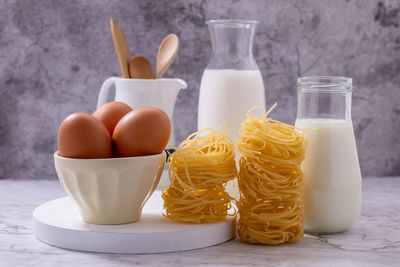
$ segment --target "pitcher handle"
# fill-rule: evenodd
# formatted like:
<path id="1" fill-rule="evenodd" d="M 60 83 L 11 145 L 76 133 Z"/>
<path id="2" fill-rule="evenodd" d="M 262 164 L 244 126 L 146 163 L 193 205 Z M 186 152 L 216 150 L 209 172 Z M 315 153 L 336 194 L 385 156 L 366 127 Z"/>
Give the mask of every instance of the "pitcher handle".
<path id="1" fill-rule="evenodd" d="M 99 108 L 99 107 L 107 102 L 107 97 L 112 86 L 113 85 L 114 85 L 118 77 L 111 77 L 104 81 L 101 87 L 98 97 L 97 108 Z"/>

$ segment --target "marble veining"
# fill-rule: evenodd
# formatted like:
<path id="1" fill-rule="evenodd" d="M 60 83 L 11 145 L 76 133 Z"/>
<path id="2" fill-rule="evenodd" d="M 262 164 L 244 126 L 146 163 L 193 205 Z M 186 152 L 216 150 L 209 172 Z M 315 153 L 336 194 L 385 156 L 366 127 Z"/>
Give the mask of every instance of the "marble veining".
<path id="1" fill-rule="evenodd" d="M 32 211 L 38 205 L 46 201 L 65 195 L 58 181 L 41 180 L 37 181 L 18 180 L 20 181 L 4 180 L 0 181 L 0 266 L 131 266 L 266 266 L 270 265 L 279 266 L 400 266 L 400 195 L 398 191 L 400 187 L 400 177 L 388 178 L 363 178 L 363 191 L 362 214 L 358 221 L 349 231 L 334 235 L 306 236 L 298 242 L 293 244 L 277 246 L 266 246 L 246 244 L 237 239 L 215 246 L 202 249 L 173 253 L 151 254 L 113 254 L 91 253 L 66 250 L 46 245 L 35 239 L 32 233 Z"/>

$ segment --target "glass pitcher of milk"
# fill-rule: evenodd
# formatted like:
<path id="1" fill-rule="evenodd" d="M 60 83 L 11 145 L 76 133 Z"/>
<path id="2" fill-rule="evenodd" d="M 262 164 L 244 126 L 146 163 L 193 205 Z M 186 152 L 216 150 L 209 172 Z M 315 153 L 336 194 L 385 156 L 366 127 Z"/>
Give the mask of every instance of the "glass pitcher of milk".
<path id="1" fill-rule="evenodd" d="M 199 97 L 198 116 L 198 130 L 219 126 L 223 126 L 225 120 L 228 134 L 233 141 L 239 137 L 239 130 L 242 122 L 245 120 L 248 109 L 254 106 L 265 106 L 265 97 L 263 79 L 253 56 L 253 40 L 256 27 L 260 22 L 251 20 L 210 20 L 206 22 L 210 32 L 213 51 L 213 57 L 204 72 L 202 77 Z M 257 115 L 262 115 L 263 111 L 259 109 Z"/>
<path id="2" fill-rule="evenodd" d="M 297 127 L 305 129 L 308 145 L 305 159 L 302 164 L 302 168 L 305 174 L 305 220 L 304 231 L 311 233 L 334 233 L 346 230 L 354 224 L 360 215 L 361 203 L 361 175 L 351 116 L 352 79 L 341 77 L 304 77 L 298 79 L 297 85 L 298 95 L 298 109 L 296 123 Z"/>

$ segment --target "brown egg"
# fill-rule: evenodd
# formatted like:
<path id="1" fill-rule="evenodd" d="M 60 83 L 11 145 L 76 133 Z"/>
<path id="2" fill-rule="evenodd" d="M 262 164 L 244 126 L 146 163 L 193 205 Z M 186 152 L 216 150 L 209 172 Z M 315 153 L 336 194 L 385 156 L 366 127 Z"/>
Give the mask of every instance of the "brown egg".
<path id="1" fill-rule="evenodd" d="M 119 156 L 125 157 L 150 155 L 154 154 L 158 154 L 162 152 L 168 143 L 171 130 L 171 123 L 166 113 L 160 109 L 153 107 L 143 107 L 134 110 L 124 116 L 118 123 L 115 128 L 112 138 L 115 149 Z"/>
<path id="2" fill-rule="evenodd" d="M 110 135 L 104 125 L 97 119 L 91 115 L 84 113 L 74 113 L 64 119 L 60 126 L 58 134 L 58 148 L 60 156 L 71 158 L 93 159 L 96 158 L 107 158 L 112 156 L 112 143 Z"/>
<path id="3" fill-rule="evenodd" d="M 109 102 L 99 107 L 93 114 L 93 116 L 100 120 L 104 125 L 107 129 L 110 135 L 111 136 L 112 136 L 114 129 L 116 125 L 123 116 L 133 110 L 132 109 L 129 105 L 121 102 Z"/>

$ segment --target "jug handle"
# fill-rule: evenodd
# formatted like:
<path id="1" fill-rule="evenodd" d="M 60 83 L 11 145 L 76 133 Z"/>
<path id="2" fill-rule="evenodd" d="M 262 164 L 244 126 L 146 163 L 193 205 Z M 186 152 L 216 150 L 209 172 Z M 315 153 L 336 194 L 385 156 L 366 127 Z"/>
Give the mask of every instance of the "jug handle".
<path id="1" fill-rule="evenodd" d="M 114 85 L 118 77 L 111 77 L 104 81 L 102 85 L 98 96 L 97 107 L 98 108 L 107 102 L 107 97 L 112 86 L 113 85 Z"/>

